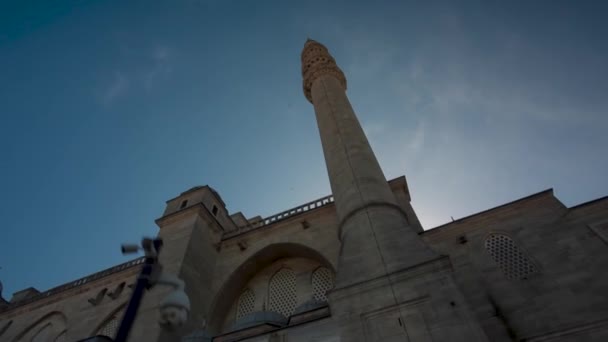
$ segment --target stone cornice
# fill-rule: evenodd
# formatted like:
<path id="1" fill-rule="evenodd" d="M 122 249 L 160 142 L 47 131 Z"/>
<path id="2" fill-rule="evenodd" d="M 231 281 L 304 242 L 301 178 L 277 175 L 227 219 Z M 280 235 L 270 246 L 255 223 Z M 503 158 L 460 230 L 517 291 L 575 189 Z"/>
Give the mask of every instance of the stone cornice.
<path id="1" fill-rule="evenodd" d="M 25 312 L 31 311 L 43 306 L 60 301 L 75 294 L 85 292 L 89 290 L 92 284 L 99 286 L 99 281 L 102 279 L 124 273 L 124 276 L 130 276 L 136 274 L 140 266 L 144 261 L 144 257 L 141 257 L 115 266 L 90 275 L 59 286 L 53 288 L 18 302 L 14 303 L 9 303 L 9 306 L 0 311 L 0 316 L 4 316 L 13 317 Z M 30 306 L 27 304 L 38 304 Z"/>
<path id="2" fill-rule="evenodd" d="M 208 189 L 213 195 L 220 204 L 225 207 L 226 206 L 223 200 L 219 194 L 218 192 L 208 185 L 204 185 L 202 186 L 196 186 L 189 189 L 170 199 L 165 202 L 168 203 L 174 200 L 183 196 L 194 192 L 203 189 Z"/>
<path id="3" fill-rule="evenodd" d="M 267 217 L 261 220 L 257 223 L 242 227 L 234 231 L 228 231 L 223 234 L 222 240 L 228 240 L 237 237 L 239 237 L 250 232 L 256 231 L 259 229 L 268 227 L 275 224 L 297 216 L 304 219 L 305 215 L 299 216 L 302 214 L 324 207 L 329 207 L 333 206 L 334 200 L 333 195 L 329 195 L 318 199 Z M 405 176 L 401 176 L 390 180 L 387 182 L 393 191 L 402 187 L 409 199 L 409 194 L 406 181 Z M 399 209 L 402 213 L 403 211 L 399 206 Z"/>
<path id="4" fill-rule="evenodd" d="M 500 215 L 508 212 L 514 208 L 515 206 L 541 199 L 542 198 L 552 198 L 561 203 L 553 194 L 553 189 L 549 189 L 497 206 L 456 220 L 424 231 L 419 233 L 423 238 L 430 238 L 444 234 L 457 236 L 469 231 L 470 231 L 482 228 L 470 228 L 475 227 L 476 220 L 482 220 L 491 215 Z M 565 206 L 564 209 L 568 210 Z"/>
<path id="5" fill-rule="evenodd" d="M 567 208 L 570 210 L 575 210 L 582 209 L 588 207 L 590 207 L 596 205 L 600 205 L 604 204 L 601 202 L 605 202 L 608 203 L 608 196 L 604 196 L 593 200 L 578 204 L 574 206 Z"/>
<path id="6" fill-rule="evenodd" d="M 401 207 L 394 203 L 383 201 L 373 202 L 369 202 L 353 209 L 348 212 L 343 219 L 339 222 L 338 229 L 338 236 L 340 241 L 342 242 L 344 238 L 345 233 L 343 228 L 354 216 L 363 211 L 365 211 L 369 208 L 388 208 L 396 210 L 405 220 L 408 224 L 410 223 L 407 215 Z"/>
<path id="7" fill-rule="evenodd" d="M 282 212 L 268 217 L 260 221 L 256 224 L 247 226 L 231 232 L 227 232 L 223 235 L 222 240 L 227 240 L 254 231 L 274 225 L 275 223 L 282 222 L 295 217 L 304 217 L 305 214 L 323 207 L 327 207 L 333 205 L 334 201 L 333 196 L 330 195 L 319 199 Z"/>
<path id="8" fill-rule="evenodd" d="M 589 323 L 585 323 L 577 325 L 564 328 L 559 330 L 547 332 L 536 335 L 530 336 L 520 340 L 524 341 L 537 342 L 544 341 L 553 341 L 559 338 L 563 337 L 567 337 L 579 335 L 592 335 L 591 331 L 604 330 L 608 325 L 608 319 L 602 319 L 597 321 Z"/>
<path id="9" fill-rule="evenodd" d="M 452 272 L 453 268 L 449 257 L 443 255 L 438 257 L 416 265 L 385 275 L 372 279 L 338 288 L 333 289 L 328 292 L 328 296 L 333 300 L 338 300 L 386 286 L 392 286 L 400 282 L 407 281 L 414 278 L 418 278 L 428 274 L 436 274 L 442 272 Z"/>
<path id="10" fill-rule="evenodd" d="M 216 217 L 210 213 L 203 203 L 197 203 L 197 204 L 190 206 L 172 213 L 159 218 L 154 221 L 159 227 L 161 229 L 165 226 L 180 219 L 184 216 L 194 212 L 200 217 L 214 223 L 218 231 L 223 232 L 224 228 L 220 223 Z"/>

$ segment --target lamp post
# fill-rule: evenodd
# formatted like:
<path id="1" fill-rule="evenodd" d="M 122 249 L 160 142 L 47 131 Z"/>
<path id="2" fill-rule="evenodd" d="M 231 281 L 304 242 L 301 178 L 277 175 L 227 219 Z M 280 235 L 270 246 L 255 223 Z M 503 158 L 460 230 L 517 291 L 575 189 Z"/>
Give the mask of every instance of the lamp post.
<path id="1" fill-rule="evenodd" d="M 190 308 L 190 303 L 187 295 L 184 291 L 185 287 L 184 281 L 172 274 L 163 272 L 161 263 L 159 263 L 158 256 L 163 244 L 162 239 L 158 238 L 142 238 L 141 246 L 134 244 L 123 244 L 121 248 L 123 254 L 131 254 L 143 250 L 145 255 L 145 260 L 119 328 L 113 340 L 104 336 L 97 336 L 82 340 L 79 342 L 100 342 L 105 341 L 126 342 L 131 329 L 137 315 L 138 310 L 145 292 L 158 284 L 168 285 L 174 288 L 160 304 L 161 318 L 159 322 L 163 329 L 173 330 L 181 326 L 187 321 Z"/>
<path id="2" fill-rule="evenodd" d="M 140 273 L 135 287 L 115 338 L 115 342 L 126 342 L 135 319 L 144 294 L 146 289 L 151 289 L 154 285 L 153 277 L 162 271 L 162 267 L 158 261 L 158 255 L 163 244 L 161 239 L 142 238 L 141 246 L 124 244 L 121 249 L 123 254 L 137 253 L 140 248 L 144 250 L 145 256 L 144 264 Z"/>

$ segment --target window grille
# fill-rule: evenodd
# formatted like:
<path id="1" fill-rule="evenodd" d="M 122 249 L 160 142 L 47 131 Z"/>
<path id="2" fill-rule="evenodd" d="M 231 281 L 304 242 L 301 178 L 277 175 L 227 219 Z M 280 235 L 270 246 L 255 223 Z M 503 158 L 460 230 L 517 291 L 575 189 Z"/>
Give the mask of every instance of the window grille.
<path id="1" fill-rule="evenodd" d="M 333 277 L 332 273 L 329 269 L 324 267 L 320 267 L 312 273 L 312 278 L 313 298 L 318 301 L 322 302 L 327 301 L 326 292 L 332 288 L 333 288 Z"/>
<path id="2" fill-rule="evenodd" d="M 238 300 L 236 318 L 238 319 L 244 316 L 253 312 L 255 303 L 255 295 L 253 291 L 247 288 L 241 295 Z"/>
<path id="3" fill-rule="evenodd" d="M 485 240 L 485 247 L 495 261 L 499 266 L 506 277 L 511 280 L 518 279 L 527 279 L 527 277 L 538 272 L 536 267 L 523 252 L 523 251 L 518 248 L 510 237 L 500 234 L 492 234 Z"/>
<path id="4" fill-rule="evenodd" d="M 297 303 L 296 282 L 296 277 L 294 271 L 290 269 L 284 268 L 280 270 L 271 278 L 269 286 L 269 309 L 288 317 L 294 312 Z"/>
<path id="5" fill-rule="evenodd" d="M 125 311 L 124 307 L 123 309 L 115 313 L 104 323 L 102 327 L 98 330 L 97 335 L 101 335 L 109 337 L 114 338 L 117 332 L 121 322 L 123 316 Z"/>

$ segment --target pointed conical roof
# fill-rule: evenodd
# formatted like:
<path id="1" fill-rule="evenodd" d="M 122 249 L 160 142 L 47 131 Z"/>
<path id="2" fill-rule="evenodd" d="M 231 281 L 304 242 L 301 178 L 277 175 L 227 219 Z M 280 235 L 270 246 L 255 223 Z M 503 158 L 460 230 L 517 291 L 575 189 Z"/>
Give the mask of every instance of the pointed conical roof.
<path id="1" fill-rule="evenodd" d="M 306 41 L 304 46 L 307 46 L 309 44 L 316 44 L 323 45 L 319 43 L 319 42 L 312 39 L 308 37 Z"/>

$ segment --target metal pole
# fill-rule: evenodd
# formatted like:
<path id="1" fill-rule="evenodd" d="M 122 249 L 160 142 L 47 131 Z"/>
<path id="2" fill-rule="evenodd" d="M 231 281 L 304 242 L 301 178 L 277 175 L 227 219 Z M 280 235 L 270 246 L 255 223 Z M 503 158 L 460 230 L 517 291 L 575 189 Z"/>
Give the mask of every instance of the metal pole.
<path id="1" fill-rule="evenodd" d="M 150 278 L 157 267 L 159 267 L 158 262 L 158 254 L 162 245 L 162 240 L 158 239 L 150 241 L 152 245 L 146 246 L 145 239 L 142 244 L 146 252 L 146 256 L 145 261 L 137 281 L 136 286 L 132 295 L 125 313 L 122 320 L 114 341 L 117 342 L 126 342 L 130 331 L 135 320 L 140 304 L 145 292 L 151 285 Z M 148 251 L 147 248 L 153 248 L 153 251 Z"/>

